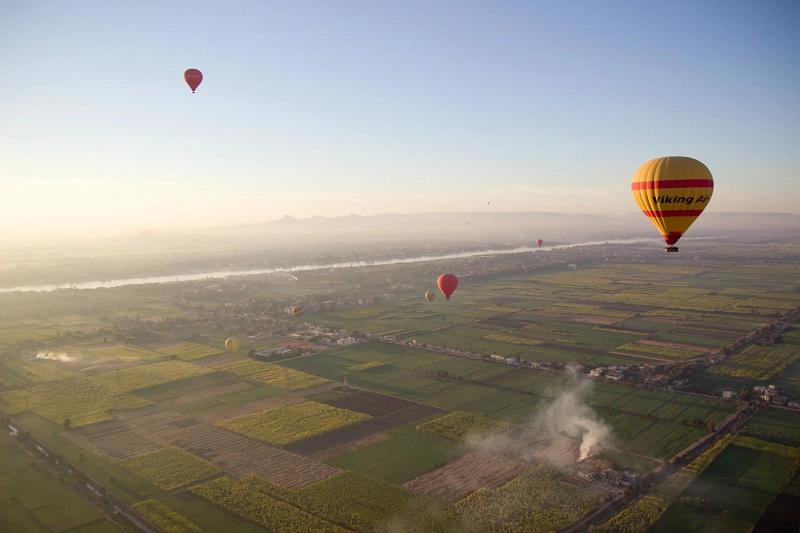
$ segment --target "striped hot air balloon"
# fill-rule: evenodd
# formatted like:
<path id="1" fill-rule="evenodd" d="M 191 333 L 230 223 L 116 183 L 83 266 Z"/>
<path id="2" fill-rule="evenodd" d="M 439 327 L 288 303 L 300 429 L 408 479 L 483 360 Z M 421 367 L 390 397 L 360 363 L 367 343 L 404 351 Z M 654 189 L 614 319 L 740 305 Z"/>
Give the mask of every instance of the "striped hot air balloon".
<path id="1" fill-rule="evenodd" d="M 240 344 L 238 340 L 234 338 L 227 338 L 224 344 L 226 349 L 226 350 L 232 353 L 236 352 L 239 348 Z"/>
<path id="2" fill-rule="evenodd" d="M 674 246 L 709 203 L 713 192 L 714 182 L 710 171 L 704 164 L 693 158 L 677 156 L 670 156 L 651 160 L 643 164 L 634 175 L 631 186 L 633 197 L 643 212 L 657 228 L 667 244 L 666 252 L 677 252 L 678 248 Z"/>
<path id="3" fill-rule="evenodd" d="M 295 318 L 298 318 L 303 315 L 305 311 L 303 307 L 299 306 L 293 306 L 287 309 L 288 314 Z"/>
<path id="4" fill-rule="evenodd" d="M 429 303 L 432 302 L 435 298 L 435 293 L 429 290 L 424 293 L 424 297 Z"/>

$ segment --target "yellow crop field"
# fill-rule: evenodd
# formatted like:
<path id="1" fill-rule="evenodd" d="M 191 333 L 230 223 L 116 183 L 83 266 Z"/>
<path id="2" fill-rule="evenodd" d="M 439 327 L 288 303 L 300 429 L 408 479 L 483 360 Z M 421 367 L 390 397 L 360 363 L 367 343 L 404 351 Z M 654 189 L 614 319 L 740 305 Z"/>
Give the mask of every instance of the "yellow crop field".
<path id="1" fill-rule="evenodd" d="M 150 402 L 142 398 L 113 390 L 101 384 L 82 378 L 69 378 L 61 380 L 40 384 L 25 388 L 7 391 L 0 393 L 0 407 L 9 414 L 30 410 L 58 424 L 63 424 L 66 419 L 70 420 L 72 427 L 80 426 L 111 419 L 109 411 L 113 409 L 132 409 L 147 406 Z"/>
<path id="2" fill-rule="evenodd" d="M 218 426 L 274 445 L 284 445 L 338 428 L 369 419 L 369 415 L 335 407 L 311 401 L 307 401 L 302 403 L 288 406 L 279 406 L 262 411 L 218 422 Z"/>
<path id="3" fill-rule="evenodd" d="M 789 366 L 800 360 L 800 346 L 790 343 L 765 346 L 750 346 L 740 352 L 734 354 L 721 363 L 708 369 L 708 373 L 737 378 L 757 379 L 766 381 L 775 377 Z"/>
<path id="4" fill-rule="evenodd" d="M 331 380 L 300 371 L 278 365 L 248 359 L 217 365 L 215 369 L 245 377 L 249 380 L 271 385 L 283 390 L 292 391 L 329 383 Z"/>
<path id="5" fill-rule="evenodd" d="M 101 384 L 118 391 L 125 392 L 144 388 L 160 384 L 209 373 L 213 371 L 187 362 L 171 360 L 98 374 L 90 378 L 92 382 Z"/>
<path id="6" fill-rule="evenodd" d="M 543 533 L 560 529 L 574 522 L 591 511 L 597 504 L 598 497 L 581 491 L 574 485 L 563 483 L 559 480 L 561 474 L 556 468 L 540 465 L 497 489 L 479 489 L 458 503 L 457 508 L 463 512 L 467 518 L 480 525 L 483 532 L 513 532 Z"/>
<path id="7" fill-rule="evenodd" d="M 482 337 L 486 340 L 517 345 L 528 345 L 532 346 L 541 344 L 544 341 L 521 337 L 500 333 L 494 333 Z"/>
<path id="8" fill-rule="evenodd" d="M 378 361 L 370 361 L 367 362 L 350 366 L 349 369 L 355 371 L 361 371 L 382 366 L 384 366 L 386 363 Z"/>
<path id="9" fill-rule="evenodd" d="M 134 510 L 156 526 L 164 533 L 203 533 L 204 530 L 200 528 L 181 515 L 173 511 L 167 506 L 156 500 L 150 499 L 138 503 L 134 505 Z"/>
<path id="10" fill-rule="evenodd" d="M 189 343 L 179 343 L 158 348 L 156 351 L 167 356 L 173 356 L 185 361 L 189 361 L 217 354 L 225 351 L 221 348 L 217 348 L 203 344 Z"/>
<path id="11" fill-rule="evenodd" d="M 256 381 L 274 386 L 283 390 L 292 391 L 308 388 L 314 386 L 330 383 L 330 380 L 300 371 L 277 365 L 268 365 L 269 368 L 258 373 L 248 376 L 249 380 Z"/>
<path id="12" fill-rule="evenodd" d="M 335 533 L 349 531 L 317 517 L 280 500 L 253 490 L 249 487 L 237 481 L 222 477 L 191 488 L 193 493 L 215 504 L 228 511 L 236 514 L 249 521 L 264 527 L 269 531 L 300 532 Z"/>
<path id="13" fill-rule="evenodd" d="M 210 463 L 178 448 L 166 448 L 147 454 L 136 456 L 121 462 L 121 466 L 135 475 L 152 483 L 163 490 L 172 490 L 178 487 L 210 477 L 219 473 L 219 469 Z"/>

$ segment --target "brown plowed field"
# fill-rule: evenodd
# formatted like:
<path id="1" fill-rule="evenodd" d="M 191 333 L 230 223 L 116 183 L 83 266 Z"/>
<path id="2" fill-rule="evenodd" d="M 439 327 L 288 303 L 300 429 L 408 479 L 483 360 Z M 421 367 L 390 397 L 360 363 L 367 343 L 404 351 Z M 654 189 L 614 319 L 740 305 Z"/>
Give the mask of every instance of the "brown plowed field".
<path id="1" fill-rule="evenodd" d="M 526 467 L 525 463 L 498 455 L 489 453 L 474 451 L 453 460 L 438 468 L 417 477 L 405 483 L 404 487 L 414 491 L 419 492 L 450 502 L 455 502 L 462 499 L 479 488 L 497 488 L 522 473 Z"/>
<path id="2" fill-rule="evenodd" d="M 332 447 L 311 456 L 318 461 L 325 461 L 343 454 L 347 453 L 388 440 L 391 437 L 385 433 L 376 433 L 341 445 Z"/>
<path id="3" fill-rule="evenodd" d="M 303 403 L 303 399 L 299 397 L 279 397 L 277 398 L 267 398 L 238 405 L 233 405 L 226 408 L 216 409 L 197 415 L 198 419 L 212 424 L 222 420 L 225 420 L 252 413 L 261 411 L 275 407 L 285 407 L 298 404 Z"/>
<path id="4" fill-rule="evenodd" d="M 116 420 L 112 420 L 87 426 L 65 433 L 66 437 L 72 440 L 82 447 L 113 461 L 119 460 L 141 454 L 152 452 L 162 448 L 159 443 L 135 431 L 122 422 Z"/>
<path id="5" fill-rule="evenodd" d="M 393 397 L 366 391 L 357 391 L 347 396 L 324 402 L 332 406 L 351 410 L 364 413 L 374 417 L 386 415 L 413 406 L 420 405 L 413 402 Z"/>
<path id="6" fill-rule="evenodd" d="M 184 417 L 176 413 L 160 413 L 131 420 L 131 424 L 146 430 L 156 438 L 186 450 L 207 460 L 224 470 L 234 478 L 249 474 L 258 475 L 278 485 L 288 488 L 298 489 L 339 474 L 341 470 L 293 453 L 261 443 L 193 418 Z"/>

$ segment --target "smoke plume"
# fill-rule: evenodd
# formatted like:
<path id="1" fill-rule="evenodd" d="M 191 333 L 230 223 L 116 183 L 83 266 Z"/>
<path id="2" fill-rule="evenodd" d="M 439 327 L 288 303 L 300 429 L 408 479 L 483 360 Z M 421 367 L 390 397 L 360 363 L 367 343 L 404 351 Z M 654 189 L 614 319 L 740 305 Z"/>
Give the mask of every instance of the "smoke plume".
<path id="1" fill-rule="evenodd" d="M 559 392 L 551 403 L 541 409 L 521 430 L 497 435 L 485 436 L 470 436 L 467 440 L 468 446 L 478 450 L 510 456 L 527 461 L 544 461 L 562 467 L 587 458 L 610 446 L 612 436 L 611 429 L 586 402 L 586 396 L 590 393 L 592 384 L 588 381 L 570 382 L 570 389 Z"/>
<path id="2" fill-rule="evenodd" d="M 57 361 L 64 362 L 71 362 L 75 360 L 75 358 L 65 353 L 61 352 L 39 351 L 35 357 L 36 359 Z"/>

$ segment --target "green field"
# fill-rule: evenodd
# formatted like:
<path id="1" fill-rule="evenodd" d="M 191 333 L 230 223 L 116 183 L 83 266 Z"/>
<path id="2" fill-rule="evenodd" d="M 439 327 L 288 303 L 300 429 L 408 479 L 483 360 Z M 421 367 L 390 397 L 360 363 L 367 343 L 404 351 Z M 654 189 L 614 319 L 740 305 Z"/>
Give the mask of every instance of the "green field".
<path id="1" fill-rule="evenodd" d="M 763 409 L 750 420 L 749 420 L 745 430 L 745 434 L 764 439 L 792 446 L 800 446 L 800 413 L 776 409 Z"/>
<path id="2" fill-rule="evenodd" d="M 744 447 L 741 442 L 734 441 L 717 458 L 691 485 L 678 502 L 670 507 L 653 530 L 661 532 L 680 530 L 701 532 L 714 531 L 747 532 L 776 496 L 793 477 L 798 465 L 795 459 L 750 446 Z"/>
<path id="3" fill-rule="evenodd" d="M 611 435 L 600 455 L 618 467 L 645 474 L 702 437 L 742 405 L 658 386 L 571 378 L 559 366 L 564 363 L 637 366 L 647 363 L 674 370 L 681 362 L 723 348 L 797 306 L 800 268 L 762 246 L 763 263 L 732 262 L 727 247 L 709 244 L 723 259 L 654 256 L 646 246 L 618 249 L 641 255 L 635 262 L 591 260 L 576 250 L 330 271 L 308 271 L 291 281 L 269 276 L 34 295 L 0 295 L 0 411 L 121 499 L 168 531 L 496 531 L 550 531 L 568 527 L 620 487 L 604 480 L 587 482 L 534 460 L 524 467 L 449 504 L 421 492 L 442 495 L 436 483 L 452 482 L 449 470 L 407 491 L 401 485 L 473 451 L 471 434 L 502 433 L 511 438 L 541 429 L 541 416 L 568 393 L 577 393 L 583 413 L 609 426 Z M 620 515 L 620 521 L 658 526 L 657 531 L 746 531 L 783 488 L 796 469 L 800 437 L 798 413 L 762 407 L 731 444 L 677 472 Z M 690 378 L 689 386 L 712 394 L 770 383 L 790 393 L 800 394 L 800 324 L 773 345 L 751 346 Z M 105 528 L 90 508 L 51 497 L 71 510 L 58 519 L 55 507 L 33 497 L 37 490 L 58 492 L 30 473 L 32 490 L 21 490 L 20 503 L 0 499 L 0 530 L 16 530 L 29 521 L 33 530 Z M 285 346 L 309 338 L 303 322 L 477 352 L 484 358 L 467 358 L 377 341 L 339 347 L 313 332 L 316 353 L 268 363 L 244 356 L 252 348 Z M 427 303 L 421 296 L 442 267 L 459 273 L 463 281 L 453 298 Z M 516 355 L 524 360 L 554 363 L 550 371 L 493 363 L 490 354 Z M 129 435 L 133 451 L 113 456 L 104 447 Z M 239 354 L 224 354 L 222 341 L 231 335 L 243 340 Z M 302 320 L 290 320 L 284 308 L 301 303 L 307 310 Z M 40 351 L 68 355 L 68 362 L 35 358 Z M 515 261 L 531 270 L 501 268 Z M 46 474 L 35 464 L 19 468 Z M 512 446 L 506 459 L 519 460 Z"/>
<path id="4" fill-rule="evenodd" d="M 107 521 L 101 513 L 85 499 L 77 494 L 65 482 L 60 480 L 36 459 L 23 451 L 7 434 L 3 431 L 0 435 L 0 530 L 11 532 L 37 532 L 91 529 L 95 531 L 118 531 L 117 527 Z"/>
<path id="5" fill-rule="evenodd" d="M 346 453 L 328 461 L 329 464 L 345 469 L 366 474 L 391 483 L 399 484 L 411 479 L 420 474 L 438 467 L 462 453 L 463 447 L 449 439 L 408 428 L 393 433 L 388 440 L 352 452 Z"/>

